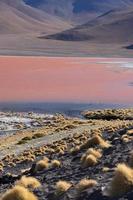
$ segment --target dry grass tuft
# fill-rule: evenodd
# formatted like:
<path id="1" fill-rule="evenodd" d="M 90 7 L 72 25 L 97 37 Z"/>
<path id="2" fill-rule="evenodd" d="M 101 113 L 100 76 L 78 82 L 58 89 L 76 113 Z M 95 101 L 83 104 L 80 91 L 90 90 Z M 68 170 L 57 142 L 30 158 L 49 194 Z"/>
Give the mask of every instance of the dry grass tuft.
<path id="1" fill-rule="evenodd" d="M 95 148 L 89 148 L 85 154 L 83 154 L 81 158 L 81 162 L 83 167 L 89 167 L 93 166 L 97 164 L 99 158 L 103 157 L 102 156 L 101 152 L 98 150 L 93 149 Z"/>
<path id="2" fill-rule="evenodd" d="M 133 169 L 133 152 L 131 152 L 129 159 L 129 163 L 130 167 L 132 167 Z"/>
<path id="3" fill-rule="evenodd" d="M 84 155 L 81 159 L 82 165 L 84 167 L 91 167 L 96 165 L 97 163 L 97 158 L 93 155 L 90 154 L 90 155 L 84 157 Z"/>
<path id="4" fill-rule="evenodd" d="M 122 142 L 125 143 L 126 143 L 132 140 L 132 136 L 125 134 L 121 137 Z"/>
<path id="5" fill-rule="evenodd" d="M 90 144 L 93 146 L 94 145 L 98 145 L 103 148 L 109 148 L 110 146 L 110 144 L 101 137 L 98 135 L 93 136 L 90 140 Z"/>
<path id="6" fill-rule="evenodd" d="M 0 162 L 0 166 L 4 167 L 4 164 L 1 160 Z"/>
<path id="7" fill-rule="evenodd" d="M 77 147 L 72 147 L 74 148 L 70 149 L 70 153 L 73 155 L 74 155 L 78 154 L 80 150 L 80 146 L 75 146 Z"/>
<path id="8" fill-rule="evenodd" d="M 49 158 L 45 156 L 43 157 L 43 161 L 49 162 Z"/>
<path id="9" fill-rule="evenodd" d="M 3 170 L 3 166 L 0 166 L 0 172 L 3 172 L 4 168 Z"/>
<path id="10" fill-rule="evenodd" d="M 115 175 L 110 185 L 109 191 L 108 192 L 109 196 L 115 197 L 116 196 L 120 196 L 131 190 L 133 187 L 133 169 L 132 169 L 126 165 L 124 164 L 118 164 L 117 169 L 116 167 Z"/>
<path id="11" fill-rule="evenodd" d="M 128 143 L 130 141 L 128 137 L 124 137 L 123 139 L 122 137 L 122 142 L 124 143 Z"/>
<path id="12" fill-rule="evenodd" d="M 61 166 L 61 162 L 57 160 L 53 160 L 51 163 L 51 164 L 53 168 L 57 168 Z"/>
<path id="13" fill-rule="evenodd" d="M 27 168 L 25 169 L 21 169 L 20 172 L 22 174 L 29 172 L 31 168 Z"/>
<path id="14" fill-rule="evenodd" d="M 76 190 L 79 192 L 81 192 L 92 187 L 96 186 L 97 185 L 97 181 L 96 181 L 92 179 L 82 179 L 76 186 Z"/>
<path id="15" fill-rule="evenodd" d="M 98 135 L 95 135 L 90 139 L 84 144 L 83 144 L 81 148 L 87 148 L 92 147 L 96 145 L 98 145 L 102 148 L 108 148 L 112 145 L 109 144 L 109 142 L 105 141 L 102 137 Z"/>
<path id="16" fill-rule="evenodd" d="M 102 172 L 106 172 L 105 173 L 110 171 L 110 168 L 106 167 L 103 167 Z"/>
<path id="17" fill-rule="evenodd" d="M 37 162 L 36 165 L 35 171 L 41 171 L 48 168 L 49 166 L 49 164 L 47 160 L 41 160 Z"/>
<path id="18" fill-rule="evenodd" d="M 133 135 L 133 129 L 129 130 L 127 132 L 128 135 Z"/>
<path id="19" fill-rule="evenodd" d="M 12 189 L 11 189 L 4 194 L 1 200 L 38 200 L 38 199 L 33 193 L 29 192 L 26 188 L 20 186 L 16 186 Z"/>
<path id="20" fill-rule="evenodd" d="M 23 176 L 20 180 L 16 182 L 16 185 L 22 186 L 26 188 L 28 187 L 34 189 L 41 187 L 41 184 L 36 178 Z"/>
<path id="21" fill-rule="evenodd" d="M 59 195 L 65 192 L 71 187 L 71 183 L 64 181 L 58 181 L 56 184 L 56 195 Z"/>
<path id="22" fill-rule="evenodd" d="M 89 155 L 90 154 L 96 157 L 97 158 L 101 158 L 102 157 L 102 153 L 100 151 L 93 148 L 89 148 L 86 153 L 86 155 Z"/>

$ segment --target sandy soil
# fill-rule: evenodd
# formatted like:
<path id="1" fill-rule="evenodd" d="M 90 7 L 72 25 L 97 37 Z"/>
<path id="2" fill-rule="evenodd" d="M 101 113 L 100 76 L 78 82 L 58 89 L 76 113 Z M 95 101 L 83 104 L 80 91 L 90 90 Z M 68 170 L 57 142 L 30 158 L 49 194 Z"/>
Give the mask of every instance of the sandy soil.
<path id="1" fill-rule="evenodd" d="M 132 50 L 129 50 L 124 47 L 131 45 L 130 43 L 122 43 L 118 44 L 114 43 L 113 44 L 99 43 L 94 43 L 89 41 L 81 42 L 58 41 L 54 40 L 38 39 L 42 35 L 33 34 L 27 35 L 29 34 L 15 35 L 16 34 L 2 35 L 1 33 L 0 40 L 0 55 L 12 55 L 17 56 L 15 55 L 22 56 L 47 56 L 54 57 L 52 56 L 63 57 L 61 56 L 70 57 L 74 56 L 79 57 L 128 57 L 132 58 Z"/>

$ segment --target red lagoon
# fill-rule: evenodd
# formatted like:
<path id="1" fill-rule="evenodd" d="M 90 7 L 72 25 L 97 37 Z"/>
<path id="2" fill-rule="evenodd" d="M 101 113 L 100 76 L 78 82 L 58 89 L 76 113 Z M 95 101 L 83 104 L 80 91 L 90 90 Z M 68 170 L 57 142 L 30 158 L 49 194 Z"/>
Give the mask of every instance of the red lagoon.
<path id="1" fill-rule="evenodd" d="M 133 103 L 133 59 L 123 58 L 72 58 L 44 57 L 5 57 L 0 56 L 0 101 L 48 101 L 83 102 L 95 102 L 128 103 Z"/>

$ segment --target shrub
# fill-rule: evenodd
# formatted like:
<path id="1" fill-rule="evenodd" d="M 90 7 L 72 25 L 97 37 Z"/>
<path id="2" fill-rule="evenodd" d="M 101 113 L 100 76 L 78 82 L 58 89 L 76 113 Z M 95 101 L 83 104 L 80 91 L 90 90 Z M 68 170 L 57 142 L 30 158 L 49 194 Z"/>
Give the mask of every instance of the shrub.
<path id="1" fill-rule="evenodd" d="M 90 139 L 90 143 L 93 147 L 93 145 L 98 145 L 103 148 L 107 148 L 110 147 L 110 144 L 101 137 L 98 135 L 96 135 L 91 138 L 93 139 Z"/>
<path id="2" fill-rule="evenodd" d="M 64 181 L 58 181 L 56 184 L 56 195 L 59 195 L 67 191 L 71 186 L 72 185 L 68 182 Z"/>
<path id="3" fill-rule="evenodd" d="M 27 140 L 27 141 L 32 139 L 32 137 L 28 136 L 25 137 L 21 139 L 23 140 Z"/>
<path id="4" fill-rule="evenodd" d="M 0 166 L 4 167 L 4 164 L 1 160 L 0 162 Z"/>
<path id="5" fill-rule="evenodd" d="M 57 160 L 53 160 L 51 163 L 52 167 L 56 168 L 61 166 L 61 162 Z"/>
<path id="6" fill-rule="evenodd" d="M 37 162 L 36 165 L 35 171 L 41 171 L 48 168 L 49 166 L 49 164 L 47 160 L 41 160 Z"/>
<path id="7" fill-rule="evenodd" d="M 129 130 L 127 132 L 128 135 L 133 135 L 133 129 Z"/>
<path id="8" fill-rule="evenodd" d="M 35 139 L 40 138 L 44 136 L 45 135 L 41 133 L 37 133 L 33 135 L 32 138 L 33 139 Z"/>
<path id="9" fill-rule="evenodd" d="M 17 143 L 19 145 L 27 143 L 29 140 L 32 140 L 32 137 L 27 136 L 23 138 Z"/>
<path id="10" fill-rule="evenodd" d="M 36 178 L 23 176 L 20 180 L 16 182 L 16 185 L 18 185 L 22 186 L 26 188 L 29 187 L 33 189 L 39 188 L 41 185 L 41 184 Z"/>
<path id="11" fill-rule="evenodd" d="M 110 185 L 110 187 L 108 191 L 109 196 L 115 197 L 116 196 L 120 196 L 131 190 L 133 187 L 133 169 L 132 169 L 124 164 L 118 164 L 118 165 L 115 171 L 115 174 Z"/>
<path id="12" fill-rule="evenodd" d="M 104 173 L 109 172 L 110 168 L 106 167 L 103 167 L 102 172 L 106 172 Z"/>
<path id="13" fill-rule="evenodd" d="M 22 169 L 20 170 L 21 174 L 23 174 L 29 172 L 31 168 L 25 168 L 27 169 Z"/>
<path id="14" fill-rule="evenodd" d="M 43 161 L 48 162 L 49 162 L 49 158 L 45 156 L 43 157 Z"/>
<path id="15" fill-rule="evenodd" d="M 125 137 L 122 139 L 123 143 L 128 143 L 130 141 L 128 137 L 127 138 Z"/>
<path id="16" fill-rule="evenodd" d="M 85 155 L 87 154 L 83 154 L 81 158 L 81 160 L 80 158 L 82 165 L 85 161 L 87 156 Z"/>
<path id="17" fill-rule="evenodd" d="M 80 150 L 80 146 L 77 146 L 75 147 L 71 149 L 70 148 L 70 153 L 73 155 L 79 154 L 78 153 Z"/>
<path id="18" fill-rule="evenodd" d="M 20 186 L 16 186 L 12 189 L 11 189 L 8 191 L 3 195 L 2 200 L 38 200 L 38 198 L 32 193 L 27 190 L 27 189 Z"/>
<path id="19" fill-rule="evenodd" d="M 96 157 L 97 158 L 101 158 L 102 156 L 101 152 L 97 150 L 96 150 L 93 148 L 89 148 L 86 153 L 88 156 L 90 154 Z"/>
<path id="20" fill-rule="evenodd" d="M 87 148 L 92 147 L 96 145 L 98 145 L 103 148 L 109 148 L 110 146 L 111 145 L 100 136 L 99 135 L 95 135 L 90 139 L 86 142 L 86 143 L 82 145 L 82 148 Z"/>
<path id="21" fill-rule="evenodd" d="M 64 153 L 64 152 L 60 146 L 56 148 L 56 153 L 60 154 L 58 155 L 63 155 Z"/>
<path id="22" fill-rule="evenodd" d="M 130 167 L 132 167 L 133 169 L 133 152 L 131 152 L 131 154 L 129 158 L 129 163 Z"/>
<path id="23" fill-rule="evenodd" d="M 89 188 L 93 187 L 97 185 L 97 181 L 96 181 L 92 179 L 82 179 L 76 186 L 76 190 L 79 192 L 81 192 Z"/>
<path id="24" fill-rule="evenodd" d="M 81 157 L 82 166 L 85 167 L 91 167 L 97 164 L 97 158 L 93 155 L 89 154 L 91 155 L 86 156 L 83 160 Z"/>
<path id="25" fill-rule="evenodd" d="M 77 127 L 76 125 L 72 124 L 66 124 L 63 128 L 65 129 L 63 130 L 72 129 L 73 129 Z"/>
<path id="26" fill-rule="evenodd" d="M 3 166 L 0 166 L 0 172 L 3 172 Z"/>

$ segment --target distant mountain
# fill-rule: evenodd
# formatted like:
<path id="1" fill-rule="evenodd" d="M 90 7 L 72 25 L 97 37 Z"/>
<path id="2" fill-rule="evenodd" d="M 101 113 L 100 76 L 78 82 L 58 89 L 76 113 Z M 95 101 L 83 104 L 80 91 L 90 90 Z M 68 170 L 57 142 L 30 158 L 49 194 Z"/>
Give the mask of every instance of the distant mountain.
<path id="1" fill-rule="evenodd" d="M 128 46 L 127 45 L 126 49 L 133 50 L 133 44 Z"/>
<path id="2" fill-rule="evenodd" d="M 0 33 L 3 34 L 21 33 L 20 34 L 26 33 L 37 32 L 43 32 L 44 34 L 53 33 L 63 30 L 71 26 L 67 23 L 57 17 L 50 15 L 47 13 L 27 5 L 21 0 L 0 0 Z"/>
<path id="3" fill-rule="evenodd" d="M 133 0 L 24 0 L 26 3 L 36 8 L 38 8 L 48 13 L 53 15 L 58 16 L 70 22 L 72 22 L 78 24 L 84 23 L 92 19 L 93 19 L 99 15 L 100 15 L 113 9 L 125 9 L 125 8 L 133 6 Z"/>
<path id="4" fill-rule="evenodd" d="M 0 0 L 0 54 L 7 55 L 53 55 L 51 56 L 70 55 L 82 56 L 87 55 L 113 55 L 128 56 L 132 57 L 132 53 L 133 35 L 133 0 Z M 78 42 L 72 42 L 74 41 L 80 41 Z"/>
<path id="5" fill-rule="evenodd" d="M 55 34 L 55 35 L 46 36 L 46 38 L 59 40 L 70 41 L 83 41 L 87 40 L 95 42 L 101 42 L 110 43 L 115 42 L 113 43 L 129 42 L 129 43 L 133 41 L 133 11 L 128 9 L 129 10 L 120 10 L 122 11 L 112 10 L 103 14 L 95 19 L 83 25 L 78 26 L 75 28 Z"/>

